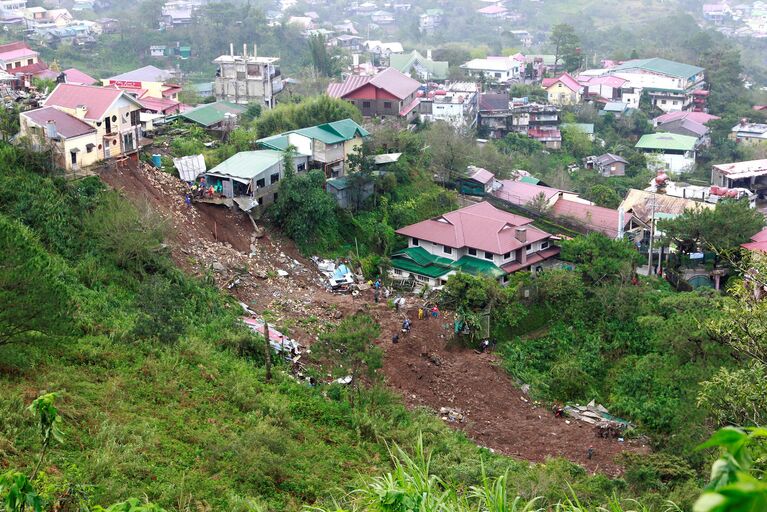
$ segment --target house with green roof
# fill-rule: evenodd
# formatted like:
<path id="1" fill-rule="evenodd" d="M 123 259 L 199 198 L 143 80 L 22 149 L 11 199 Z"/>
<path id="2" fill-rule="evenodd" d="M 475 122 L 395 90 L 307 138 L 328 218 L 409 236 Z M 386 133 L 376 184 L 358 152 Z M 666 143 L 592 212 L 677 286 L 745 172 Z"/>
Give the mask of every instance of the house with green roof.
<path id="1" fill-rule="evenodd" d="M 307 157 L 309 168 L 322 169 L 328 178 L 339 177 L 345 175 L 345 163 L 348 158 L 369 134 L 364 128 L 351 119 L 345 119 L 290 131 L 277 135 L 260 139 L 256 142 L 260 148 L 284 151 L 291 145 L 297 154 Z"/>
<path id="2" fill-rule="evenodd" d="M 441 81 L 448 79 L 448 73 L 449 63 L 446 61 L 436 61 L 431 58 L 431 50 L 427 51 L 427 56 L 425 57 L 416 50 L 411 51 L 413 52 L 400 54 L 392 54 L 390 57 L 390 66 L 407 75 L 412 76 L 422 81 Z"/>
<path id="3" fill-rule="evenodd" d="M 530 219 L 501 210 L 484 201 L 427 220 L 398 229 L 395 233 L 408 239 L 408 247 L 392 254 L 390 275 L 395 280 L 412 280 L 433 287 L 445 284 L 451 275 L 460 272 L 497 279 L 501 283 L 507 282 L 509 275 L 515 272 L 539 272 L 558 263 L 555 258 L 561 250 L 554 245 L 550 234 L 533 226 Z"/>
<path id="4" fill-rule="evenodd" d="M 284 177 L 284 152 L 275 150 L 241 151 L 204 173 L 207 188 L 213 186 L 216 192 L 213 197 L 207 195 L 202 198 L 236 202 L 242 209 L 249 211 L 254 208 L 270 204 L 277 200 L 279 183 Z M 294 157 L 294 173 L 306 168 L 307 156 L 298 155 Z"/>
<path id="5" fill-rule="evenodd" d="M 648 92 L 653 105 L 666 112 L 689 110 L 705 111 L 706 101 L 708 92 L 705 88 L 705 68 L 661 58 L 647 58 L 630 60 L 609 68 L 606 73 L 625 79 L 629 82 L 622 86 L 623 89 L 633 89 L 641 95 L 642 92 Z"/>
<path id="6" fill-rule="evenodd" d="M 695 137 L 669 133 L 653 133 L 642 136 L 634 147 L 648 154 L 648 167 L 652 170 L 664 170 L 674 173 L 683 173 L 692 171 L 694 168 L 699 139 Z"/>
<path id="7" fill-rule="evenodd" d="M 213 103 L 199 105 L 198 107 L 182 112 L 170 119 L 179 119 L 195 123 L 207 129 L 220 129 L 229 121 L 236 123 L 239 116 L 247 110 L 247 106 L 223 101 L 218 101 Z"/>

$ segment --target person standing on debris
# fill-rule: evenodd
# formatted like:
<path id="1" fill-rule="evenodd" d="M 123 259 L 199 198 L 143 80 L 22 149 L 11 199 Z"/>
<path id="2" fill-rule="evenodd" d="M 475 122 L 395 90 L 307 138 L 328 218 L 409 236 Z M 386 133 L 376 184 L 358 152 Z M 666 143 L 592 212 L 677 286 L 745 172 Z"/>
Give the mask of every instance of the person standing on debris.
<path id="1" fill-rule="evenodd" d="M 594 452 L 594 450 L 593 446 L 590 446 L 587 451 L 587 459 L 591 460 L 593 456 Z"/>
<path id="2" fill-rule="evenodd" d="M 374 288 L 377 290 L 379 290 L 381 287 L 381 281 L 378 277 L 374 284 Z"/>
<path id="3" fill-rule="evenodd" d="M 392 342 L 393 344 L 397 344 L 399 341 L 399 334 L 395 333 L 392 337 Z"/>
<path id="4" fill-rule="evenodd" d="M 409 319 L 407 318 L 405 318 L 402 325 L 402 331 L 406 333 L 407 333 L 410 331 L 411 327 L 411 323 Z"/>
<path id="5" fill-rule="evenodd" d="M 431 313 L 432 317 L 437 318 L 438 318 L 439 314 L 439 310 L 436 304 L 435 304 L 431 310 Z"/>
<path id="6" fill-rule="evenodd" d="M 419 320 L 423 320 L 425 316 L 424 313 L 424 311 L 422 307 L 419 307 L 418 310 L 418 318 Z"/>
<path id="7" fill-rule="evenodd" d="M 192 198 L 191 194 L 187 193 L 185 196 L 185 204 L 187 205 L 191 205 L 192 199 Z"/>
<path id="8" fill-rule="evenodd" d="M 375 303 L 379 303 L 379 301 L 380 293 L 378 289 L 375 289 L 374 292 L 374 301 Z"/>

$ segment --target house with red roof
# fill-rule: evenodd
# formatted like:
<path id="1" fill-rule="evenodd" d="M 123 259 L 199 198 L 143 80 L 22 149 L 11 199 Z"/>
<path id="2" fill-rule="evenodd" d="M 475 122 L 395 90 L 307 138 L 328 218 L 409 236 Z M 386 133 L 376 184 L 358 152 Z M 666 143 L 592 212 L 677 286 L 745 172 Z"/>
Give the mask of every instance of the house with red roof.
<path id="1" fill-rule="evenodd" d="M 65 78 L 65 83 L 79 85 L 98 85 L 99 81 L 87 74 L 75 68 L 70 68 L 63 71 L 62 72 Z"/>
<path id="2" fill-rule="evenodd" d="M 26 42 L 19 41 L 0 45 L 0 70 L 16 76 L 23 75 L 29 77 L 51 78 L 45 75 L 50 73 L 48 67 L 39 57 L 39 53 L 31 49 Z"/>
<path id="3" fill-rule="evenodd" d="M 531 219 L 501 210 L 485 201 L 398 229 L 397 234 L 408 239 L 408 247 L 392 255 L 392 278 L 400 280 L 412 279 L 419 283 L 431 286 L 442 286 L 452 274 L 459 272 L 491 277 L 506 283 L 509 274 L 523 270 L 538 271 L 553 264 L 560 249 L 554 245 L 550 234 L 533 226 Z"/>
<path id="4" fill-rule="evenodd" d="M 326 92 L 331 97 L 344 99 L 352 103 L 367 117 L 401 117 L 409 120 L 414 117 L 420 100 L 417 94 L 421 85 L 418 81 L 402 73 L 394 68 L 390 67 L 372 76 L 350 75 L 343 83 L 330 83 Z"/>
<path id="5" fill-rule="evenodd" d="M 41 150 L 52 149 L 59 165 L 68 170 L 75 170 L 92 165 L 102 160 L 125 155 L 135 155 L 139 149 L 140 117 L 141 104 L 120 89 L 70 84 L 59 84 L 44 102 L 42 108 L 22 113 L 20 117 L 20 136 L 29 138 L 33 146 Z"/>
<path id="6" fill-rule="evenodd" d="M 171 83 L 172 77 L 171 72 L 150 65 L 102 80 L 103 85 L 116 87 L 124 90 L 138 99 L 148 97 L 162 99 L 178 100 L 178 95 L 182 90 L 181 86 Z"/>
<path id="7" fill-rule="evenodd" d="M 581 101 L 583 86 L 573 77 L 569 73 L 565 72 L 561 76 L 554 78 L 544 78 L 542 82 L 542 86 L 547 92 L 549 103 L 560 106 L 576 104 Z"/>

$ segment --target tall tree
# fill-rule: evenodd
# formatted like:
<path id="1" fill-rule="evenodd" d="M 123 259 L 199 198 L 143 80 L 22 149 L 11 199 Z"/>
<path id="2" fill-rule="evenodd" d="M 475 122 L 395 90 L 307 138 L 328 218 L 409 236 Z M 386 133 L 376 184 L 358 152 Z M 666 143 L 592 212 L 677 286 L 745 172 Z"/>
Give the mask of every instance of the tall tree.
<path id="1" fill-rule="evenodd" d="M 580 41 L 574 29 L 571 25 L 562 23 L 554 26 L 550 36 L 550 44 L 554 47 L 555 57 L 554 65 L 555 67 L 561 63 L 567 71 L 571 71 L 577 69 L 580 65 L 580 60 L 579 47 Z"/>
<path id="2" fill-rule="evenodd" d="M 366 198 L 365 191 L 371 187 L 373 182 L 373 173 L 375 166 L 370 156 L 369 148 L 367 144 L 362 144 L 357 146 L 347 159 L 348 167 L 348 172 L 346 178 L 352 194 L 354 209 L 357 212 L 361 207 L 363 202 Z"/>
<path id="3" fill-rule="evenodd" d="M 750 208 L 747 201 L 726 200 L 717 204 L 716 209 L 688 209 L 685 213 L 674 219 L 658 221 L 658 228 L 671 241 L 675 242 L 682 252 L 689 253 L 703 249 L 707 250 L 728 251 L 736 248 L 741 244 L 746 242 L 764 226 L 764 217 L 759 211 Z"/>

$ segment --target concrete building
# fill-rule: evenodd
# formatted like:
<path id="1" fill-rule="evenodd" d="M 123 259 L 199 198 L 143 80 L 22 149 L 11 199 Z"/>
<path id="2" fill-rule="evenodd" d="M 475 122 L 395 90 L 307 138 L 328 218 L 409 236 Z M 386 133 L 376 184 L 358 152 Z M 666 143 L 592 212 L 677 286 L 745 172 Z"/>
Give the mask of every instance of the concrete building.
<path id="1" fill-rule="evenodd" d="M 674 173 L 683 173 L 692 171 L 695 165 L 696 153 L 699 141 L 696 137 L 667 133 L 655 133 L 643 135 L 634 147 L 644 152 L 655 155 L 659 158 L 657 162 L 648 161 L 648 168 L 655 170 L 667 170 Z"/>
<path id="2" fill-rule="evenodd" d="M 134 155 L 139 149 L 140 105 L 135 99 L 118 89 L 69 84 L 59 84 L 43 104 L 43 108 L 22 113 L 20 117 L 20 136 L 27 137 L 32 143 L 32 147 L 41 150 L 52 148 L 59 166 L 68 170 L 76 170 L 93 164 L 99 161 L 125 155 Z"/>
<path id="3" fill-rule="evenodd" d="M 455 82 L 436 90 L 430 91 L 420 98 L 419 113 L 426 120 L 447 122 L 457 130 L 466 133 L 476 127 L 478 116 L 479 95 L 480 85 L 473 82 Z"/>
<path id="4" fill-rule="evenodd" d="M 520 271 L 537 271 L 551 265 L 553 258 L 559 254 L 559 248 L 553 245 L 550 234 L 532 226 L 531 219 L 503 211 L 484 201 L 440 216 L 401 228 L 395 232 L 408 239 L 408 248 L 393 254 L 391 259 L 392 269 L 390 276 L 395 279 L 413 279 L 418 283 L 436 286 L 444 285 L 450 276 L 458 272 L 487 276 L 506 282 L 509 274 Z"/>
<path id="5" fill-rule="evenodd" d="M 257 46 L 253 46 L 253 55 L 247 55 L 247 45 L 243 45 L 243 55 L 234 55 L 234 47 L 230 44 L 230 54 L 218 57 L 213 62 L 218 65 L 214 87 L 214 93 L 217 100 L 241 104 L 256 103 L 270 109 L 276 105 L 276 97 L 283 89 L 283 83 L 278 65 L 279 57 L 261 57 L 257 55 Z"/>
<path id="6" fill-rule="evenodd" d="M 520 53 L 509 57 L 497 56 L 489 56 L 483 59 L 474 59 L 465 63 L 460 66 L 471 77 L 501 84 L 505 84 L 519 79 L 525 67 L 524 58 Z"/>
<path id="7" fill-rule="evenodd" d="M 712 168 L 711 180 L 711 184 L 721 187 L 730 188 L 745 188 L 756 194 L 763 194 L 767 193 L 767 159 L 756 160 L 714 165 Z"/>

